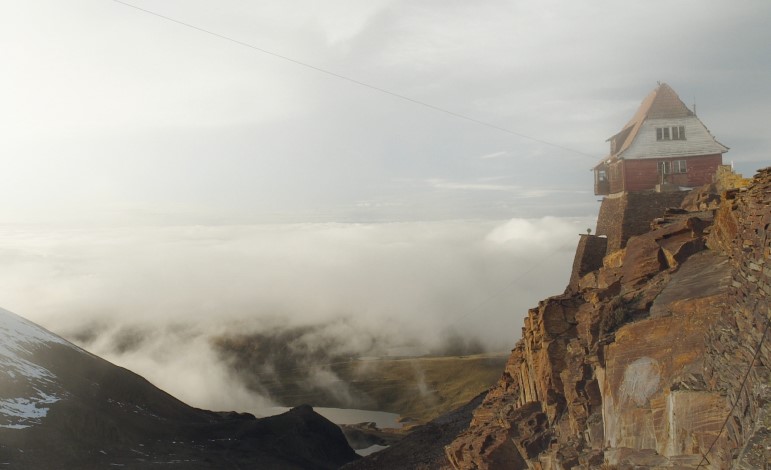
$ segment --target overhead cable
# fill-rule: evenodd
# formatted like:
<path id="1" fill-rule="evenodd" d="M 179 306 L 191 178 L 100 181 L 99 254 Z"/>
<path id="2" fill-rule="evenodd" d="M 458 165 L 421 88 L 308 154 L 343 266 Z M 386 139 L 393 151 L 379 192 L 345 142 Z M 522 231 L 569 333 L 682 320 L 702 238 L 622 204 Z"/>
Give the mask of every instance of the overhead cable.
<path id="1" fill-rule="evenodd" d="M 591 158 L 595 161 L 598 157 L 566 146 L 514 131 L 497 125 L 406 96 L 402 94 L 346 76 L 336 72 L 295 59 L 290 57 L 223 34 L 194 25 L 138 6 L 121 0 L 112 0 L 112 1 L 168 21 L 236 44 L 259 52 L 332 77 L 394 97 L 413 104 L 417 105 L 467 121 L 515 136 Z"/>

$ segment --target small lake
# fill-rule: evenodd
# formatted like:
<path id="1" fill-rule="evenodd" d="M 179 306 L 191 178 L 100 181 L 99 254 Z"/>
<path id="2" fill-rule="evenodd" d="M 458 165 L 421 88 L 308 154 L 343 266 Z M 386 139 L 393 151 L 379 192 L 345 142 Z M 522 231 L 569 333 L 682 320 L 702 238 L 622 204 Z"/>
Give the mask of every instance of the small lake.
<path id="1" fill-rule="evenodd" d="M 316 412 L 338 425 L 347 424 L 354 424 L 366 422 L 374 422 L 378 428 L 401 428 L 402 424 L 398 422 L 399 415 L 394 413 L 366 410 L 316 407 L 312 407 Z M 272 407 L 264 410 L 266 415 L 271 415 L 283 413 L 291 409 L 287 407 Z"/>
<path id="2" fill-rule="evenodd" d="M 387 448 L 388 446 L 377 445 L 373 445 L 371 446 L 363 449 L 359 449 L 355 451 L 359 456 L 365 457 L 371 454 Z"/>

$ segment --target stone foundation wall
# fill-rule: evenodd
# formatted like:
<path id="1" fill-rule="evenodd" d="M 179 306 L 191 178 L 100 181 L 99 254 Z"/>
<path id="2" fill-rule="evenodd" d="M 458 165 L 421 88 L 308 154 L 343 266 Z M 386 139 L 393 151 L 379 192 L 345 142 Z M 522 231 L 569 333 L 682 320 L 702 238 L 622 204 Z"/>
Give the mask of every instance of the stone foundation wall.
<path id="1" fill-rule="evenodd" d="M 572 269 L 569 283 L 566 292 L 575 290 L 578 286 L 580 278 L 587 274 L 600 268 L 603 264 L 603 259 L 607 252 L 608 238 L 586 234 L 580 234 L 580 239 L 577 247 Z"/>
<path id="2" fill-rule="evenodd" d="M 651 220 L 664 215 L 667 208 L 680 206 L 687 193 L 682 191 L 657 193 L 653 192 L 625 193 L 604 198 L 601 204 L 596 230 L 596 235 L 606 236 L 608 240 L 607 245 L 607 255 L 625 247 L 630 237 L 643 234 L 651 230 Z"/>
<path id="3" fill-rule="evenodd" d="M 625 239 L 622 244 L 622 230 L 619 221 L 623 220 L 623 216 L 627 206 L 626 194 L 619 193 L 603 198 L 599 212 L 595 234 L 599 236 L 603 236 L 607 237 L 607 254 L 619 249 L 625 245 Z"/>

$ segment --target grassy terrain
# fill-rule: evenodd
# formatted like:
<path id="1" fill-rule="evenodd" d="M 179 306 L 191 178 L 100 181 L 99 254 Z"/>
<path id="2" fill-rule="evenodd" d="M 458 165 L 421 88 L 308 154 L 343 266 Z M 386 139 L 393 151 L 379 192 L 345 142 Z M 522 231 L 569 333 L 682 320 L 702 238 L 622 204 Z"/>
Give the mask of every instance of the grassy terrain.
<path id="1" fill-rule="evenodd" d="M 463 405 L 474 397 L 494 384 L 502 373 L 508 353 L 448 357 L 423 357 L 392 359 L 375 359 L 354 361 L 344 366 L 336 366 L 335 370 L 342 379 L 348 382 L 350 387 L 372 399 L 375 405 L 371 408 L 396 413 L 403 417 L 420 422 L 425 422 L 443 413 Z"/>
<path id="2" fill-rule="evenodd" d="M 341 354 L 340 339 L 335 337 L 320 337 L 312 327 L 306 327 L 253 334 L 219 337 L 211 343 L 238 378 L 249 388 L 283 406 L 297 406 L 304 404 L 321 407 L 349 408 L 392 412 L 419 422 L 424 422 L 466 403 L 481 392 L 492 386 L 501 375 L 509 353 L 365 358 Z"/>

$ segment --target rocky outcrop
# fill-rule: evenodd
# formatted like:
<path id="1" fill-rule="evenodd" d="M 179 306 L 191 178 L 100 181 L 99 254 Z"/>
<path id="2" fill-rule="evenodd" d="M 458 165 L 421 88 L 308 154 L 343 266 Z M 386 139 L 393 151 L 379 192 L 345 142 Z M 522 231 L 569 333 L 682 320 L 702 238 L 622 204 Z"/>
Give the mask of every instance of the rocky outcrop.
<path id="1" fill-rule="evenodd" d="M 481 403 L 486 394 L 482 393 L 463 406 L 441 416 L 427 423 L 411 429 L 406 437 L 394 443 L 388 443 L 390 447 L 344 466 L 342 470 L 365 470 L 386 469 L 415 470 L 452 470 L 444 451 L 444 446 L 453 441 L 462 431 L 468 427 L 473 412 Z"/>
<path id="2" fill-rule="evenodd" d="M 771 467 L 771 340 L 768 336 L 771 287 L 771 168 L 758 173 L 750 185 L 731 190 L 725 193 L 726 200 L 717 211 L 716 223 L 708 239 L 708 247 L 725 252 L 729 256 L 732 271 L 731 286 L 728 302 L 729 308 L 710 331 L 707 340 L 708 353 L 706 359 L 705 377 L 710 387 L 725 395 L 732 406 L 725 425 L 725 446 L 716 446 L 712 453 L 722 458 L 732 457 L 733 468 L 750 469 Z"/>
<path id="3" fill-rule="evenodd" d="M 771 443 L 771 376 L 768 368 L 771 357 L 771 339 L 763 342 L 769 315 L 771 236 L 771 169 L 760 172 L 748 187 L 741 189 L 718 184 L 678 197 L 683 207 L 663 210 L 648 222 L 648 230 L 623 240 L 628 228 L 611 228 L 611 221 L 601 218 L 597 225 L 615 231 L 617 240 L 599 268 L 573 280 L 565 294 L 547 299 L 527 313 L 521 339 L 513 350 L 502 377 L 475 413 L 469 428 L 446 448 L 447 458 L 455 469 L 491 469 L 510 468 L 553 469 L 596 468 L 614 465 L 623 468 L 762 468 L 770 462 L 767 449 Z M 635 195 L 635 205 L 644 204 L 644 195 Z M 620 224 L 632 217 L 615 217 Z"/>

